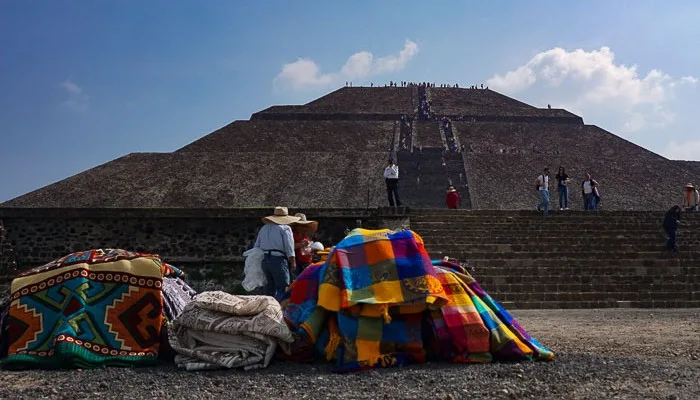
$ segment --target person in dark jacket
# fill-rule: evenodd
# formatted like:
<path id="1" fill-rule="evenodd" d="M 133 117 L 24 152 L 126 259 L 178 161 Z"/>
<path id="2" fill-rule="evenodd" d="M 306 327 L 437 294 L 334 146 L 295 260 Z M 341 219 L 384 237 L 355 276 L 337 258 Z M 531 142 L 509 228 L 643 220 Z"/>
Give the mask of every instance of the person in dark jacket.
<path id="1" fill-rule="evenodd" d="M 677 205 L 675 205 L 666 213 L 664 218 L 663 225 L 664 230 L 668 237 L 667 245 L 667 249 L 677 253 L 676 238 L 677 230 L 680 224 L 680 220 L 681 208 Z"/>

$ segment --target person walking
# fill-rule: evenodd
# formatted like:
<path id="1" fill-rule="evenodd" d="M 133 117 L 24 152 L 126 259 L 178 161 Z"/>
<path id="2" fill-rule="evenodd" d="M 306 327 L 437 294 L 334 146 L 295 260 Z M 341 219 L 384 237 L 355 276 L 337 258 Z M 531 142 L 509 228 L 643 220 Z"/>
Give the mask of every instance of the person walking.
<path id="1" fill-rule="evenodd" d="M 560 210 L 569 210 L 568 203 L 568 185 L 570 182 L 568 175 L 567 175 L 563 166 L 560 166 L 558 172 L 556 176 L 557 185 L 557 189 L 559 194 L 559 200 Z"/>
<path id="2" fill-rule="evenodd" d="M 290 270 L 296 269 L 296 261 L 294 249 L 294 242 L 292 230 L 289 224 L 299 221 L 299 217 L 289 215 L 287 207 L 278 207 L 274 209 L 273 215 L 262 218 L 263 226 L 259 231 L 254 246 L 261 249 L 264 254 L 261 266 L 267 280 L 264 290 L 264 295 L 273 296 L 279 300 L 285 292 L 290 283 Z"/>
<path id="3" fill-rule="evenodd" d="M 677 230 L 680 224 L 680 219 L 681 207 L 675 204 L 665 215 L 663 223 L 663 227 L 666 234 L 668 238 L 666 246 L 667 250 L 677 252 L 677 246 L 676 242 Z"/>
<path id="4" fill-rule="evenodd" d="M 550 198 L 549 189 L 548 191 L 550 169 L 547 167 L 545 167 L 543 173 L 537 179 L 536 187 L 539 192 L 541 198 L 537 206 L 538 211 L 542 210 L 545 217 L 549 216 L 548 215 Z"/>
<path id="5" fill-rule="evenodd" d="M 386 184 L 389 205 L 392 207 L 396 206 L 399 207 L 401 206 L 401 202 L 399 198 L 398 189 L 399 172 L 399 168 L 394 162 L 394 158 L 389 158 L 387 166 L 384 171 L 384 176 Z"/>
<path id="6" fill-rule="evenodd" d="M 454 186 L 450 185 L 447 190 L 446 199 L 446 204 L 448 209 L 457 209 L 459 204 L 460 198 L 460 197 Z"/>

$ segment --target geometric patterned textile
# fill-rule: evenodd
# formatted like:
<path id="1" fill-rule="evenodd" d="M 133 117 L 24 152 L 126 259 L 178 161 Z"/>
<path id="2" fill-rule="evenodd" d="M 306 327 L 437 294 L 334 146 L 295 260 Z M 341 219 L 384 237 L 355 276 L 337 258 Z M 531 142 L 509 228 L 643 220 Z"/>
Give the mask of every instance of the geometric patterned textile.
<path id="1" fill-rule="evenodd" d="M 74 253 L 40 267 L 25 271 L 12 281 L 9 317 L 7 322 L 9 343 L 8 356 L 3 362 L 5 368 L 89 368 L 107 365 L 128 366 L 151 364 L 155 362 L 159 351 L 163 321 L 162 281 L 164 276 L 182 276 L 181 271 L 161 261 L 158 256 L 115 249 L 100 249 Z"/>
<path id="2" fill-rule="evenodd" d="M 180 315 L 187 304 L 189 304 L 197 293 L 183 279 L 166 276 L 163 279 L 162 293 L 163 297 L 164 314 L 169 321 L 172 321 Z"/>
<path id="3" fill-rule="evenodd" d="M 438 261 L 430 261 L 420 236 L 410 231 L 371 231 L 356 228 L 332 250 L 327 261 L 309 266 L 291 285 L 281 302 L 285 319 L 295 337 L 291 350 L 293 355 L 282 358 L 304 361 L 320 357 L 336 361 L 336 372 L 345 372 L 377 367 L 399 366 L 426 360 L 426 356 L 456 362 L 486 362 L 494 360 L 553 360 L 554 354 L 536 341 L 494 300 L 483 291 L 475 280 L 459 265 Z"/>

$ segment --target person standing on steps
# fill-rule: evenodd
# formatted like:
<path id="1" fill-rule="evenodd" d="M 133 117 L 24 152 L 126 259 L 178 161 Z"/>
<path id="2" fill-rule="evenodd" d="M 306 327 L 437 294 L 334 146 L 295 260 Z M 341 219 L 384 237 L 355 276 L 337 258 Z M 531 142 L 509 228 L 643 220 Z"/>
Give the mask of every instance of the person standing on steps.
<path id="1" fill-rule="evenodd" d="M 457 209 L 459 204 L 460 198 L 454 186 L 450 185 L 448 188 L 446 196 L 446 204 L 448 209 Z"/>
<path id="2" fill-rule="evenodd" d="M 567 175 L 563 166 L 560 166 L 558 172 L 556 176 L 557 184 L 557 188 L 559 195 L 559 200 L 560 210 L 569 210 L 568 203 L 568 185 L 570 182 L 568 175 Z"/>
<path id="3" fill-rule="evenodd" d="M 401 203 L 398 192 L 399 168 L 394 162 L 394 158 L 389 158 L 387 166 L 384 171 L 384 176 L 386 184 L 388 197 L 389 206 L 393 207 L 395 206 L 400 207 Z"/>
<path id="4" fill-rule="evenodd" d="M 586 175 L 586 180 L 583 181 L 581 185 L 584 205 L 584 210 L 594 210 L 596 205 L 595 203 L 596 201 L 594 189 L 598 184 L 595 180 L 592 179 L 590 173 Z"/>
<path id="5" fill-rule="evenodd" d="M 671 251 L 677 252 L 677 248 L 676 241 L 677 230 L 680 224 L 681 215 L 681 206 L 675 205 L 666 213 L 664 218 L 663 225 L 664 230 L 668 237 L 666 248 Z"/>
<path id="6" fill-rule="evenodd" d="M 543 173 L 537 179 L 536 187 L 541 197 L 539 202 L 537 206 L 538 211 L 542 210 L 546 218 L 548 216 L 549 206 L 550 197 L 548 188 L 549 182 L 549 177 L 550 169 L 547 167 L 545 167 Z"/>

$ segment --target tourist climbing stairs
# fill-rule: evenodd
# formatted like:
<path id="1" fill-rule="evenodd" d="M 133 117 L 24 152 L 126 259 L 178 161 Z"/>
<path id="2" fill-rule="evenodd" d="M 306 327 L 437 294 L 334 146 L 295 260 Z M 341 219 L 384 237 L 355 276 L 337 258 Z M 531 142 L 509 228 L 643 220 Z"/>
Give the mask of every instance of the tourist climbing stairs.
<path id="1" fill-rule="evenodd" d="M 700 307 L 700 213 L 685 213 L 678 235 L 679 252 L 675 253 L 665 250 L 665 236 L 661 226 L 663 212 L 555 212 L 548 220 L 535 211 L 493 211 L 421 210 L 411 209 L 410 227 L 422 236 L 431 258 L 451 257 L 466 263 L 474 269 L 473 275 L 487 292 L 508 308 L 583 308 L 606 307 Z"/>

